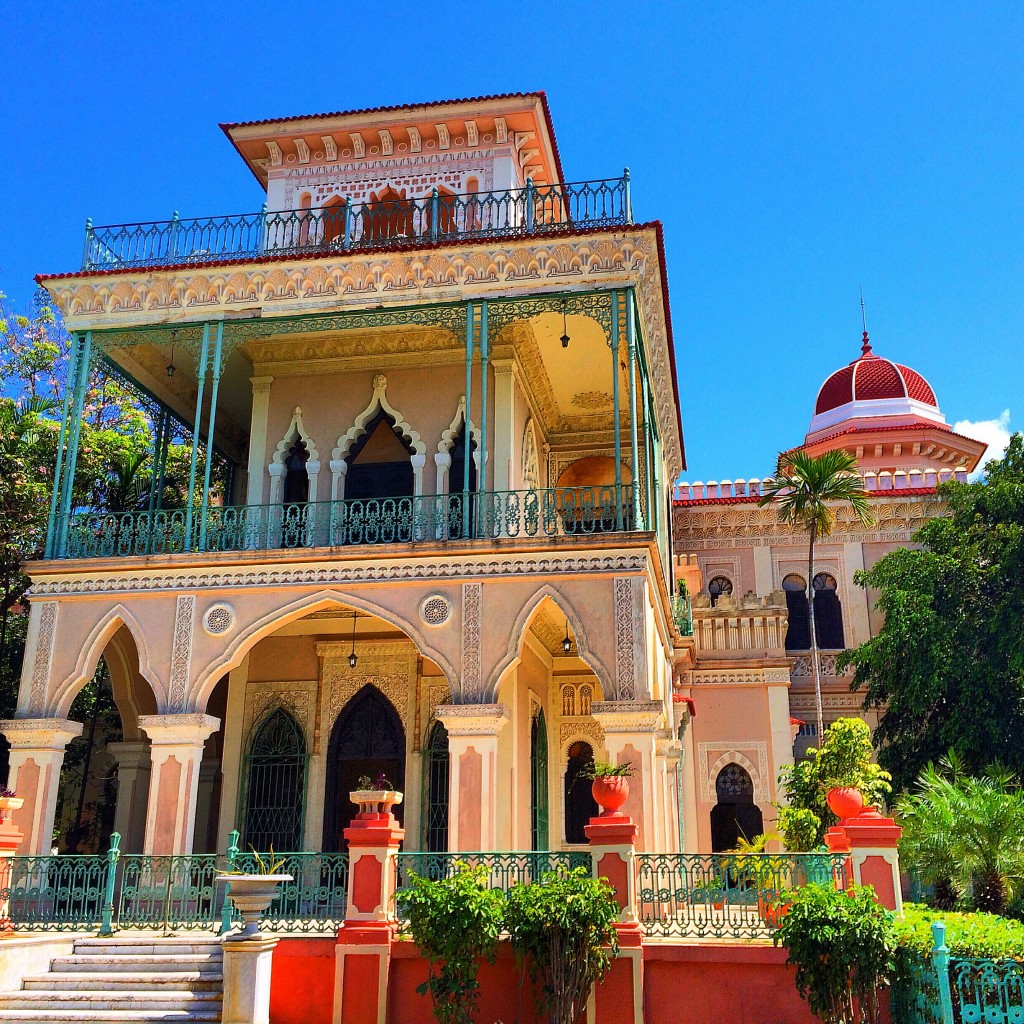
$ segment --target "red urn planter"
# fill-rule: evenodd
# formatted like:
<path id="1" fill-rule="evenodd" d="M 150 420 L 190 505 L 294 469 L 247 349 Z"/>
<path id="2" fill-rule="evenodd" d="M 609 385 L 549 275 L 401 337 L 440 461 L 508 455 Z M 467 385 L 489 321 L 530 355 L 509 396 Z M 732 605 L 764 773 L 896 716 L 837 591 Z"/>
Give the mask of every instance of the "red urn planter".
<path id="1" fill-rule="evenodd" d="M 864 798 L 860 791 L 853 787 L 833 787 L 827 794 L 826 798 L 829 808 L 841 821 L 858 815 L 864 806 Z"/>
<path id="2" fill-rule="evenodd" d="M 593 778 L 592 793 L 596 802 L 601 808 L 601 816 L 608 816 L 617 813 L 629 797 L 629 779 L 624 776 L 606 776 Z"/>

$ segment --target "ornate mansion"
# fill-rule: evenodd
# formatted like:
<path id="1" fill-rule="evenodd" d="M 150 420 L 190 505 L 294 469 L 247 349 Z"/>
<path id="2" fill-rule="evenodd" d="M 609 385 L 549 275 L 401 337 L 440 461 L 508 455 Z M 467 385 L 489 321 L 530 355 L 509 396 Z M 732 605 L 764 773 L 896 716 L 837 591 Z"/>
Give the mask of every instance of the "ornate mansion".
<path id="1" fill-rule="evenodd" d="M 636 773 L 626 810 L 638 826 L 640 851 L 721 850 L 771 818 L 777 772 L 811 741 L 805 541 L 758 504 L 763 480 L 677 485 L 685 465 L 661 224 L 633 218 L 629 175 L 567 183 L 544 94 L 513 95 L 223 125 L 226 136 L 267 194 L 260 213 L 105 227 L 88 224 L 81 270 L 41 277 L 74 339 L 46 558 L 32 565 L 31 619 L 17 717 L 0 725 L 11 746 L 9 784 L 26 802 L 15 814 L 27 854 L 50 851 L 65 747 L 84 727 L 69 715 L 76 696 L 105 662 L 122 731 L 104 752 L 117 779 L 113 826 L 128 853 L 169 854 L 223 850 L 237 827 L 244 849 L 340 851 L 358 779 L 383 775 L 401 792 L 406 848 L 435 851 L 568 850 L 586 845 L 584 828 L 597 807 L 577 776 L 592 759 L 633 763 Z M 937 483 L 975 468 L 984 446 L 952 433 L 922 376 L 873 353 L 865 334 L 863 354 L 822 386 L 803 447 L 847 446 L 857 454 L 878 522 L 866 533 L 845 521 L 821 547 L 814 584 L 820 646 L 834 653 L 871 636 L 872 600 L 852 580 L 935 511 Z M 89 370 L 101 361 L 157 409 L 151 493 L 142 508 L 114 515 L 76 506 L 72 491 Z M 189 446 L 187 501 L 165 508 L 163 479 L 171 444 Z M 826 719 L 860 709 L 826 654 Z"/>

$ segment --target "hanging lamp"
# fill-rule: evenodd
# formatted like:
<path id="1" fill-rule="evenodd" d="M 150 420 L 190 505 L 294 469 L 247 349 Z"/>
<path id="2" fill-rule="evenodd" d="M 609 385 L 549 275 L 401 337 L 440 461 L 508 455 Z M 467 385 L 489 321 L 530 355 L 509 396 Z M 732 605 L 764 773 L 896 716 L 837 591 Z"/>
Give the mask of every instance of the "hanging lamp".
<path id="1" fill-rule="evenodd" d="M 166 368 L 166 373 L 169 380 L 174 377 L 176 370 L 174 363 L 174 342 L 172 337 L 170 360 Z"/>
<path id="2" fill-rule="evenodd" d="M 560 337 L 560 341 L 563 349 L 567 349 L 571 339 L 567 332 L 567 302 L 564 298 L 562 301 L 563 323 L 563 332 Z"/>
<path id="3" fill-rule="evenodd" d="M 355 669 L 357 665 L 358 659 L 355 648 L 356 640 L 356 621 L 358 613 L 354 612 L 353 617 L 352 646 L 348 661 L 350 668 Z"/>
<path id="4" fill-rule="evenodd" d="M 569 635 L 569 625 L 567 617 L 566 620 L 566 633 L 562 643 L 562 648 L 565 654 L 569 654 L 572 647 L 572 641 Z"/>

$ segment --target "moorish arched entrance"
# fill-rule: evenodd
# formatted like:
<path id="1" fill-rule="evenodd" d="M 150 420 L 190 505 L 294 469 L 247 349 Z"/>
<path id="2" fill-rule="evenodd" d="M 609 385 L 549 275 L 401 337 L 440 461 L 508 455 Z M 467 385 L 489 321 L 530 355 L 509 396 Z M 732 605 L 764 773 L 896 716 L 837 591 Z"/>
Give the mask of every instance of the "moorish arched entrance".
<path id="1" fill-rule="evenodd" d="M 282 708 L 277 708 L 254 731 L 243 761 L 244 808 L 242 849 L 252 848 L 258 851 L 290 852 L 303 849 L 302 839 L 306 788 L 306 744 L 300 727 L 292 715 Z"/>
<path id="2" fill-rule="evenodd" d="M 372 779 L 383 772 L 396 790 L 404 791 L 406 741 L 401 719 L 390 701 L 372 685 L 366 684 L 346 705 L 333 727 L 329 743 L 325 794 L 323 851 L 335 852 L 344 849 L 342 830 L 347 827 L 356 810 L 349 798 L 349 793 L 356 788 L 360 777 L 367 776 Z M 401 824 L 404 808 L 400 805 L 394 809 Z"/>
<path id="3" fill-rule="evenodd" d="M 731 762 L 722 768 L 716 779 L 717 804 L 711 812 L 712 852 L 719 853 L 734 850 L 741 837 L 751 841 L 763 832 L 763 817 L 760 809 L 754 802 L 754 789 L 750 774 L 739 764 Z"/>

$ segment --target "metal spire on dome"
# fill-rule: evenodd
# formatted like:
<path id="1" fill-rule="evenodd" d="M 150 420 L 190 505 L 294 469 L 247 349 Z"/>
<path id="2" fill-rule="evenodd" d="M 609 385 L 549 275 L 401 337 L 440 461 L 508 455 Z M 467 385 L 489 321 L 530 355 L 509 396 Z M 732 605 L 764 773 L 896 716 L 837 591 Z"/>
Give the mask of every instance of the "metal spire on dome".
<path id="1" fill-rule="evenodd" d="M 867 327 L 865 305 L 863 293 L 863 287 L 861 284 L 860 289 L 860 303 L 862 314 L 863 335 L 862 338 L 862 358 L 872 354 L 872 350 Z"/>

